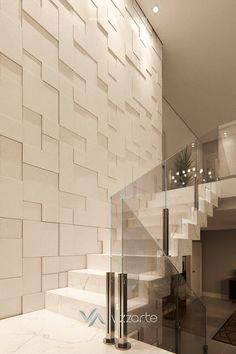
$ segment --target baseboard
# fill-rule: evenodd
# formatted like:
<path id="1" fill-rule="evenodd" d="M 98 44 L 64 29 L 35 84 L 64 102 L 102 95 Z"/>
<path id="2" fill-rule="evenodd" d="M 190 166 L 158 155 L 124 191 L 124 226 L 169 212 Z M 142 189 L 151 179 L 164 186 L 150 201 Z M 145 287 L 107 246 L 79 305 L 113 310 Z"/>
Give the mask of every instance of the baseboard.
<path id="1" fill-rule="evenodd" d="M 203 296 L 206 297 L 215 298 L 225 300 L 229 300 L 229 297 L 226 295 L 224 295 L 220 293 L 204 292 L 203 291 Z"/>

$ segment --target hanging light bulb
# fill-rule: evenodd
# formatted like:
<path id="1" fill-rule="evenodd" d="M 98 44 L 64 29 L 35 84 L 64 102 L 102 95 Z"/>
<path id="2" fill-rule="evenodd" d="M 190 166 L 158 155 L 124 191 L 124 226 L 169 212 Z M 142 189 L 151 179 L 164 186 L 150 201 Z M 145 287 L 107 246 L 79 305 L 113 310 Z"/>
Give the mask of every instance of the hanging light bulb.
<path id="1" fill-rule="evenodd" d="M 200 172 L 201 175 L 203 172 L 203 168 L 201 168 L 199 172 Z"/>
<path id="2" fill-rule="evenodd" d="M 196 170 L 195 166 L 194 168 L 193 166 L 192 171 L 195 172 Z"/>
<path id="3" fill-rule="evenodd" d="M 177 171 L 176 174 L 178 177 L 180 173 Z"/>

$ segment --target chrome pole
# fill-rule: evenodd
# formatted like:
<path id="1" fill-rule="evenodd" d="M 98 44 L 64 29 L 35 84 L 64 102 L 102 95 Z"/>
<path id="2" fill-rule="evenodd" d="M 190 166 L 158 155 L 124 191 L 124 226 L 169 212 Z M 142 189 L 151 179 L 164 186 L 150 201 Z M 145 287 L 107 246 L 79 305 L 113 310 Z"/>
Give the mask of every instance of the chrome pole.
<path id="1" fill-rule="evenodd" d="M 198 179 L 196 175 L 194 178 L 194 209 L 197 210 L 199 209 L 199 196 L 198 183 Z"/>
<path id="2" fill-rule="evenodd" d="M 115 273 L 113 272 L 107 272 L 106 275 L 106 336 L 103 341 L 106 344 L 115 344 Z"/>
<path id="3" fill-rule="evenodd" d="M 163 209 L 163 250 L 165 255 L 168 256 L 169 256 L 169 210 L 170 209 L 167 208 Z"/>
<path id="4" fill-rule="evenodd" d="M 131 348 L 131 344 L 127 341 L 127 274 L 125 273 L 121 273 L 119 274 L 118 275 L 118 307 L 119 313 L 118 326 L 119 324 L 118 331 L 118 340 L 116 343 L 116 348 L 122 350 L 127 350 Z"/>

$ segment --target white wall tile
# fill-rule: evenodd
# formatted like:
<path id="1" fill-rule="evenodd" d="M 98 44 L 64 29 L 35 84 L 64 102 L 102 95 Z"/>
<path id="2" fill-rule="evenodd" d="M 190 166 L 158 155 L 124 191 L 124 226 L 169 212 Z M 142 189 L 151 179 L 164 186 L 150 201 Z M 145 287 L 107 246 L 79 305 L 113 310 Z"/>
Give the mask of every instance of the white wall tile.
<path id="1" fill-rule="evenodd" d="M 60 224 L 60 256 L 73 255 L 84 255 L 90 253 L 101 253 L 101 243 L 97 239 L 97 229 L 92 227 L 78 226 L 70 225 L 66 225 Z"/>
<path id="2" fill-rule="evenodd" d="M 58 226 L 57 224 L 41 222 L 31 221 L 23 221 L 23 253 L 24 257 L 29 257 L 52 256 L 58 256 Z"/>
<path id="3" fill-rule="evenodd" d="M 71 270 L 82 269 L 86 267 L 86 256 L 61 256 L 59 259 L 59 268 L 60 272 L 63 272 Z"/>
<path id="4" fill-rule="evenodd" d="M 22 276 L 22 240 L 20 239 L 13 239 L 7 238 L 9 239 L 0 239 L 0 278 L 7 278 L 18 277 Z"/>
<path id="5" fill-rule="evenodd" d="M 45 303 L 44 299 L 45 295 L 44 293 L 34 293 L 36 294 L 24 295 L 23 298 L 23 307 L 22 312 L 24 313 L 28 313 L 30 312 L 39 310 L 44 308 Z"/>
<path id="6" fill-rule="evenodd" d="M 58 288 L 58 273 L 54 273 L 56 274 L 51 274 L 43 275 L 42 278 L 42 290 L 45 291 Z"/>
<path id="7" fill-rule="evenodd" d="M 22 221 L 20 220 L 14 219 L 0 218 L 0 238 L 22 238 Z"/>
<path id="8" fill-rule="evenodd" d="M 22 298 L 23 297 L 19 296 L 14 298 L 9 298 L 1 300 L 0 301 L 0 319 L 8 318 L 8 317 L 20 315 L 22 312 Z"/>
<path id="9" fill-rule="evenodd" d="M 23 261 L 23 293 L 26 294 L 30 294 L 34 293 L 41 292 L 41 258 L 24 258 Z"/>
<path id="10" fill-rule="evenodd" d="M 2 115 L 12 119 L 16 121 L 16 123 L 22 121 L 22 84 L 21 82 L 22 68 L 9 59 L 0 54 L 0 63 L 1 67 L 0 76 L 0 87 L 1 105 L 0 112 Z M 4 41 L 8 37 L 4 36 Z M 13 101 L 9 98 L 14 97 Z M 1 33 L 5 33 L 2 30 Z"/>
<path id="11" fill-rule="evenodd" d="M 13 298 L 20 297 L 23 293 L 23 289 L 22 278 L 11 278 L 7 279 L 1 279 L 0 282 L 0 300 L 8 299 Z"/>
<path id="12" fill-rule="evenodd" d="M 42 219 L 42 206 L 40 203 L 36 203 L 24 201 L 23 204 L 23 218 L 26 220 L 30 220 L 41 221 Z"/>
<path id="13" fill-rule="evenodd" d="M 47 274 L 58 273 L 59 271 L 59 264 L 60 262 L 59 257 L 43 257 L 42 260 L 42 272 L 43 274 Z"/>
<path id="14" fill-rule="evenodd" d="M 0 175 L 20 180 L 22 179 L 22 144 L 10 139 L 9 139 L 2 136 L 0 138 Z"/>
<path id="15" fill-rule="evenodd" d="M 20 27 L 20 22 L 14 22 L 2 11 L 0 11 L 0 33 L 4 33 L 4 36 L 2 36 L 0 44 L 0 51 L 13 60 L 18 63 L 21 64 L 22 60 L 22 35 Z M 15 2 L 15 5 L 18 6 L 17 2 Z"/>

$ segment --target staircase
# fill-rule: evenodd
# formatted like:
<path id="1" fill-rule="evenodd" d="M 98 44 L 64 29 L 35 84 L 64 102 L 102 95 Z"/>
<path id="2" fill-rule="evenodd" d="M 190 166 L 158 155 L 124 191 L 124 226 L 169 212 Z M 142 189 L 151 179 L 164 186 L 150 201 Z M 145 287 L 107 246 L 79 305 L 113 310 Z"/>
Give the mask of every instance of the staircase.
<path id="1" fill-rule="evenodd" d="M 170 281 L 165 275 L 165 266 L 164 257 L 155 250 L 154 244 L 162 244 L 162 211 L 165 206 L 166 196 L 163 192 L 152 195 L 151 199 L 140 205 L 146 205 L 135 212 L 135 217 L 131 215 L 126 215 L 126 229 L 127 233 L 125 262 L 129 269 L 128 306 L 128 312 L 134 314 L 141 314 L 146 311 L 163 314 L 162 299 L 170 295 Z M 47 291 L 45 295 L 45 306 L 48 310 L 59 313 L 79 321 L 84 321 L 84 317 L 81 311 L 88 316 L 96 308 L 104 321 L 106 317 L 105 276 L 109 268 L 111 257 L 108 253 L 87 255 L 87 269 L 68 271 L 68 287 Z M 217 182 L 199 186 L 199 210 L 193 210 L 193 197 L 194 193 L 193 186 L 167 191 L 168 206 L 170 214 L 170 259 L 180 273 L 182 271 L 182 256 L 192 255 L 192 241 L 200 239 L 200 229 L 207 226 L 207 218 L 213 216 L 213 208 L 218 206 Z M 112 269 L 116 272 L 121 272 L 121 261 L 120 240 L 117 236 L 113 241 Z M 152 344 L 161 336 L 161 332 L 157 335 L 156 330 L 152 332 L 148 327 L 144 333 L 146 343 Z M 144 239 L 139 225 L 140 221 L 151 236 Z M 103 322 L 98 320 L 92 325 L 105 329 Z M 104 241 L 104 251 L 109 250 L 108 241 Z M 158 298 L 160 302 L 156 303 L 153 310 L 153 298 Z M 138 327 L 134 325 L 129 328 L 129 332 L 135 331 Z M 127 254 L 129 247 L 132 252 Z"/>

